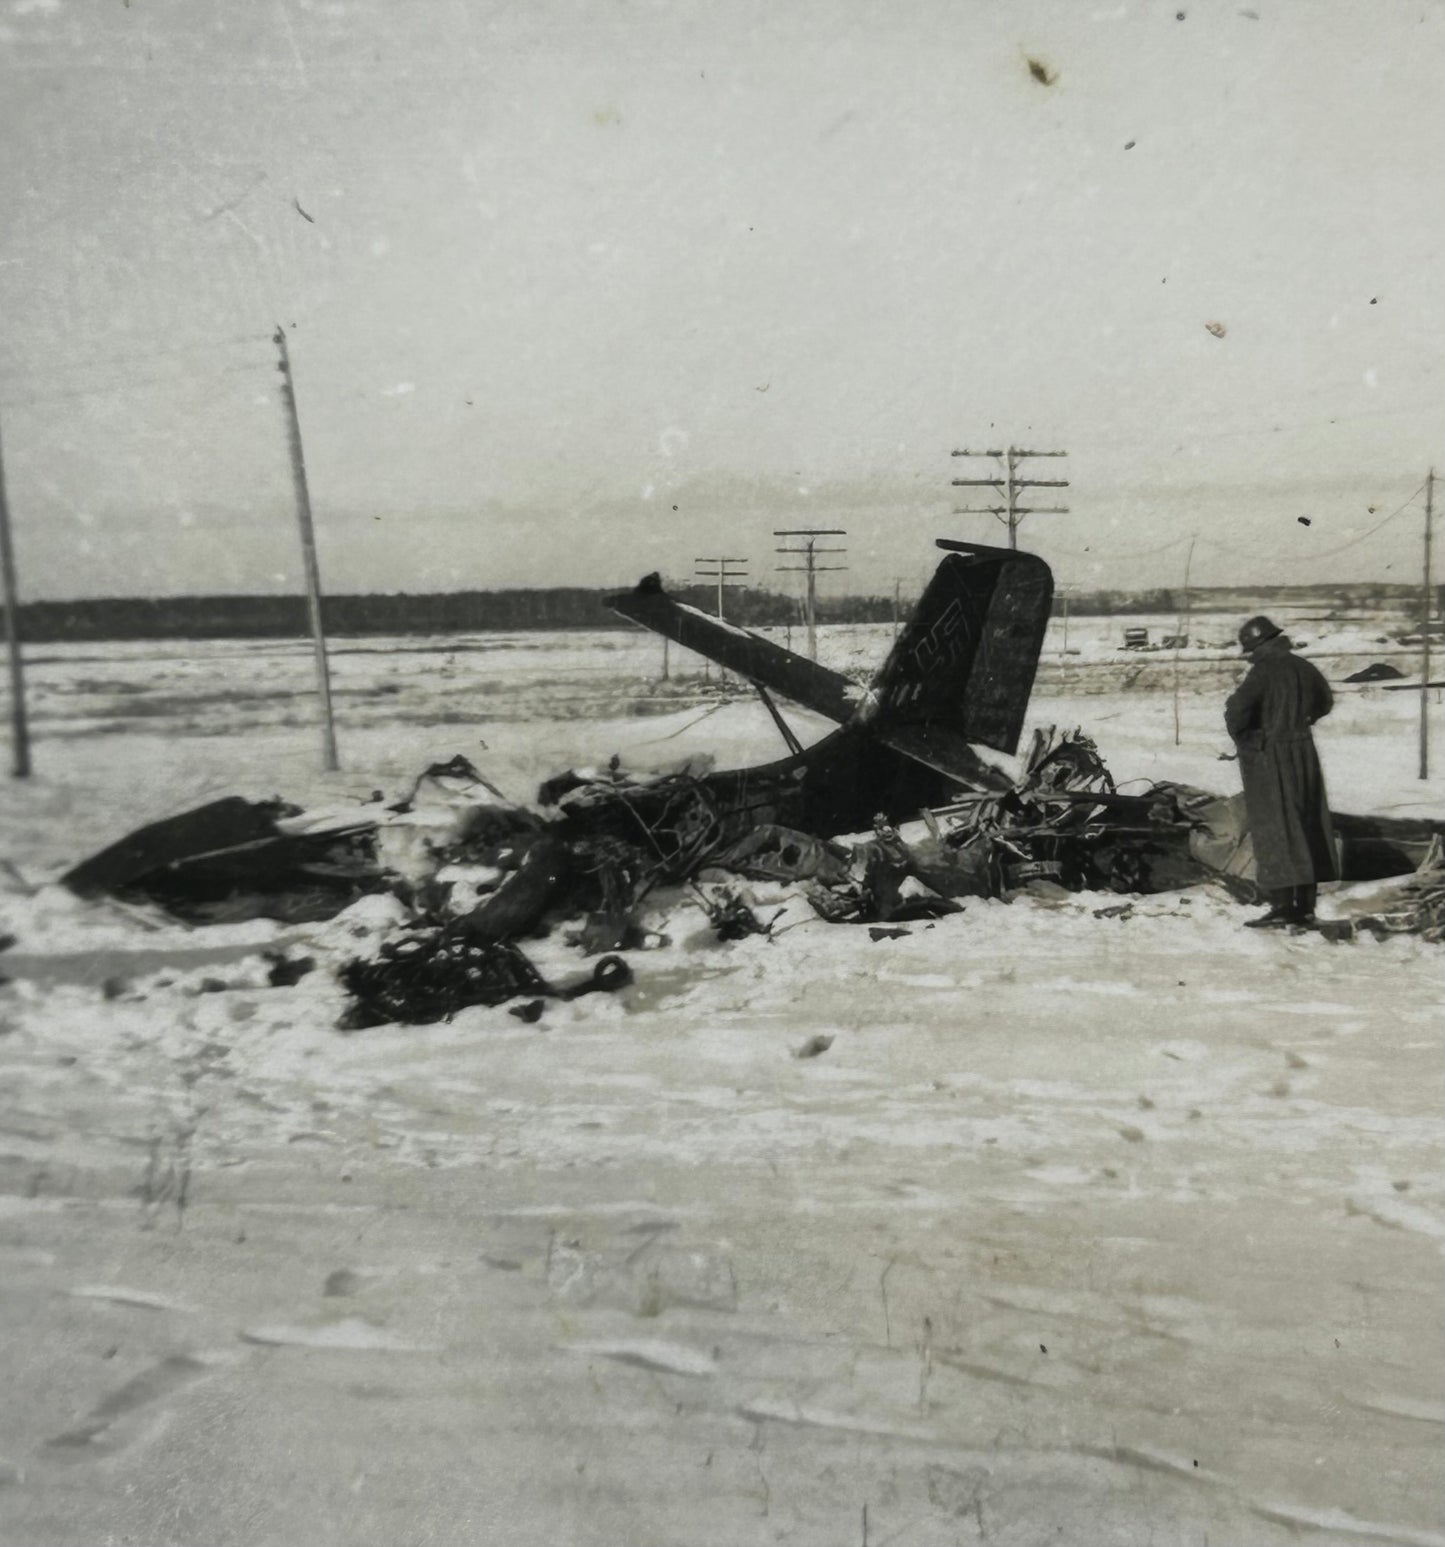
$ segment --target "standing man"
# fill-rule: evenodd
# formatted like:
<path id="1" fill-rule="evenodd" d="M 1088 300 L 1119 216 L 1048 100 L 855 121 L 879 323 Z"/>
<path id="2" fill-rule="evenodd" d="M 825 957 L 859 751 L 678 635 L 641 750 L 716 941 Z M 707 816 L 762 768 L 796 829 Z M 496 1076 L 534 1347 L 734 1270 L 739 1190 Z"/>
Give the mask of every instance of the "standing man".
<path id="1" fill-rule="evenodd" d="M 1291 643 L 1271 620 L 1260 615 L 1243 624 L 1238 639 L 1251 664 L 1247 676 L 1225 705 L 1225 725 L 1237 748 L 1258 882 L 1271 904 L 1263 916 L 1248 921 L 1246 928 L 1274 928 L 1313 923 L 1318 882 L 1338 877 L 1334 837 L 1323 777 L 1309 727 L 1332 709 L 1333 695 L 1323 675 L 1311 664 L 1293 653 Z"/>

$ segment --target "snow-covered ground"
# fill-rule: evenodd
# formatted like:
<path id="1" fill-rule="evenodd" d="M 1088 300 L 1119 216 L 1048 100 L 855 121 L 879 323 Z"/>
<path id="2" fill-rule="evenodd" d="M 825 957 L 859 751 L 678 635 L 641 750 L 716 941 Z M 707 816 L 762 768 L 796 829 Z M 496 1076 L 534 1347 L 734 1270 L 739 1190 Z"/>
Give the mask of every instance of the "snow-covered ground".
<path id="1" fill-rule="evenodd" d="M 407 787 L 424 763 L 460 752 L 519 800 L 546 774 L 620 753 L 636 767 L 712 752 L 721 766 L 778 755 L 778 736 L 760 705 L 684 676 L 659 686 L 660 641 L 614 633 L 342 644 L 335 659 L 343 773 L 320 775 L 306 651 L 297 644 L 46 648 L 35 653 L 37 777 L 1 789 L 0 927 L 17 935 L 0 1002 L 0 1542 L 68 1543 L 906 1544 L 1444 1543 L 1440 951 L 1410 939 L 1344 944 L 1242 932 L 1243 910 L 1209 890 L 1138 900 L 1127 917 L 1097 917 L 1114 896 L 985 904 L 891 940 L 819 921 L 783 887 L 755 895 L 783 915 L 773 937 L 719 945 L 685 896 L 659 897 L 653 921 L 671 943 L 633 958 L 634 986 L 550 1007 L 537 1025 L 477 1009 L 442 1027 L 334 1032 L 343 996 L 326 969 L 377 944 L 395 905 L 370 898 L 329 924 L 188 929 L 69 897 L 52 884 L 60 869 L 138 823 L 231 791 L 336 807 Z M 1125 620 L 1095 620 L 1042 675 L 1033 721 L 1088 729 L 1121 781 L 1172 778 L 1232 791 L 1219 705 L 1238 666 L 1224 643 L 1181 661 L 1176 732 L 1173 660 L 1115 650 Z M 1416 780 L 1418 698 L 1375 688 L 1345 692 L 1318 739 L 1339 808 L 1442 814 L 1445 779 Z M 878 661 L 891 629 L 825 631 L 823 658 L 844 669 Z M 290 989 L 268 988 L 259 949 L 280 942 L 323 967 Z M 585 965 L 555 938 L 533 953 L 558 978 Z M 794 1056 L 815 1035 L 834 1039 L 819 1057 Z"/>

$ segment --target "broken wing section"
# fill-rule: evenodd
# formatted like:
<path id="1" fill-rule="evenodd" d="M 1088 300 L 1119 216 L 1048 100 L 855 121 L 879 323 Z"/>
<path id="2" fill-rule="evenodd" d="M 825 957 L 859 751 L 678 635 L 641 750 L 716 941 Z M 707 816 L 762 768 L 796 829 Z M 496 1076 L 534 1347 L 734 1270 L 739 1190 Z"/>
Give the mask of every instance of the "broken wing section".
<path id="1" fill-rule="evenodd" d="M 667 596 L 656 573 L 645 577 L 634 590 L 607 598 L 605 605 L 611 610 L 736 673 L 840 724 L 853 718 L 861 693 L 847 678 L 755 634 L 711 616 Z"/>
<path id="2" fill-rule="evenodd" d="M 878 738 L 935 766 L 957 766 L 963 747 L 974 742 L 1011 755 L 1017 751 L 1052 602 L 1052 576 L 1048 565 L 1037 556 L 1012 550 L 938 540 L 939 547 L 949 550 L 871 687 L 860 716 Z"/>

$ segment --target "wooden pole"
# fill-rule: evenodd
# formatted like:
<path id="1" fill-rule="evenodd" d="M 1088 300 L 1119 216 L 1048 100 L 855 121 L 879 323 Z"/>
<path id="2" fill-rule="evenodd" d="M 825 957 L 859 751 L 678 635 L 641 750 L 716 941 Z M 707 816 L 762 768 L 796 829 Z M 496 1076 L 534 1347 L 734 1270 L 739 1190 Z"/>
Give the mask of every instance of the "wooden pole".
<path id="1" fill-rule="evenodd" d="M 1176 619 L 1176 640 L 1173 662 L 1173 696 L 1174 742 L 1176 746 L 1180 744 L 1181 737 L 1180 720 L 1180 664 L 1179 659 L 1181 646 L 1178 642 L 1184 635 L 1186 621 L 1190 615 L 1190 597 L 1189 584 L 1192 556 L 1197 538 L 1197 533 L 1191 540 L 1187 551 L 1183 587 L 1183 605 Z"/>
<path id="2" fill-rule="evenodd" d="M 1432 467 L 1427 475 L 1423 549 L 1422 633 L 1422 655 L 1419 710 L 1419 779 L 1424 780 L 1429 778 L 1429 742 L 1428 687 L 1431 663 L 1430 629 L 1432 618 L 1432 533 L 1434 472 Z"/>
<path id="3" fill-rule="evenodd" d="M 1015 473 L 1015 449 L 1010 445 L 1006 455 L 1006 494 L 1009 549 L 1017 550 L 1017 536 L 1018 518 L 1016 504 Z"/>
<path id="4" fill-rule="evenodd" d="M 288 437 L 294 489 L 307 589 L 308 610 L 314 649 L 317 684 L 322 710 L 323 766 L 326 771 L 335 771 L 339 767 L 328 663 L 320 602 L 321 590 L 312 516 L 296 402 L 284 329 L 278 324 L 273 340 L 279 351 L 279 369 L 282 375 L 282 397 L 287 416 Z"/>
<path id="5" fill-rule="evenodd" d="M 3 466 L 3 448 L 0 448 L 0 569 L 3 573 L 3 589 L 11 696 L 13 775 L 19 779 L 31 775 L 30 749 L 18 613 L 18 587 Z"/>
<path id="6" fill-rule="evenodd" d="M 816 621 L 816 592 L 814 547 L 816 539 L 809 537 L 807 548 L 806 573 L 806 608 L 809 658 L 817 661 Z"/>

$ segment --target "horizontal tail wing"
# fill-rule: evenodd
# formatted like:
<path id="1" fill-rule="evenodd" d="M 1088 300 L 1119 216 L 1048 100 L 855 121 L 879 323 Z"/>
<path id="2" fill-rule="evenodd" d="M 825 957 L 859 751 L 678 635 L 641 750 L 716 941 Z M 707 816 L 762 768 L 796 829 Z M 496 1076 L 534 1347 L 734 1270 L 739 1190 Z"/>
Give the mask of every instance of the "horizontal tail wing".
<path id="1" fill-rule="evenodd" d="M 751 632 L 711 616 L 666 595 L 656 574 L 648 576 L 632 591 L 607 598 L 607 608 L 736 673 L 840 724 L 852 718 L 862 694 L 847 678 Z"/>

